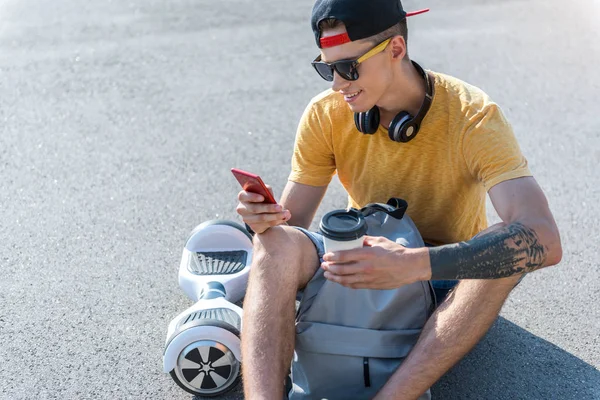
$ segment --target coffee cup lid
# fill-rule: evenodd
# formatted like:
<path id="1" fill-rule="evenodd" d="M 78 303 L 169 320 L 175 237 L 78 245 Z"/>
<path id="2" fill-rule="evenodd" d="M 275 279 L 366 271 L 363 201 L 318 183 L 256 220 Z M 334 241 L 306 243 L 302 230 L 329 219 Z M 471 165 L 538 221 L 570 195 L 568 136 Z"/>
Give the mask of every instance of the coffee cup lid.
<path id="1" fill-rule="evenodd" d="M 320 232 L 326 237 L 333 240 L 346 241 L 354 240 L 359 238 L 366 234 L 367 230 L 367 225 L 362 213 L 358 210 L 352 208 L 348 210 L 343 209 L 330 211 L 322 217 L 319 228 Z"/>

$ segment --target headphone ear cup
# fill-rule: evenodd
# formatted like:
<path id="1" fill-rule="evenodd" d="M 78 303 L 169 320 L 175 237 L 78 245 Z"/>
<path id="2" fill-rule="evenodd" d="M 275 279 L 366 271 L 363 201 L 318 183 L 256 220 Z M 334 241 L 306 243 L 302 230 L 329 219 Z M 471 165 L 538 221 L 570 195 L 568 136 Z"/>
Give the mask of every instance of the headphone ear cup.
<path id="1" fill-rule="evenodd" d="M 354 113 L 354 119 L 357 130 L 363 133 L 368 134 L 374 134 L 377 130 L 379 126 L 380 122 L 380 115 L 378 107 L 374 106 L 372 109 L 366 112 Z"/>
<path id="2" fill-rule="evenodd" d="M 418 131 L 418 126 L 414 122 L 414 118 L 408 112 L 404 111 L 396 115 L 390 124 L 388 131 L 388 134 L 391 140 L 398 142 L 407 142 L 414 138 L 414 137 Z"/>
<path id="3" fill-rule="evenodd" d="M 415 137 L 418 132 L 419 128 L 418 124 L 415 123 L 411 120 L 408 124 L 407 122 L 405 129 L 401 130 L 401 132 L 400 141 L 405 143 L 411 140 Z"/>

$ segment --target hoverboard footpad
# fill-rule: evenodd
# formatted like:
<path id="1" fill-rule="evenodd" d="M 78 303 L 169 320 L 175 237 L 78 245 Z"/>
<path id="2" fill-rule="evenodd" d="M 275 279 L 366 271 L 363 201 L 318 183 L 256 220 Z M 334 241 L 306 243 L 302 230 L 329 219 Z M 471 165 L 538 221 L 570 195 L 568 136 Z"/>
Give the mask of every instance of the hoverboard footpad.
<path id="1" fill-rule="evenodd" d="M 230 325 L 234 327 L 239 331 L 241 331 L 241 319 L 239 314 L 232 310 L 227 308 L 218 308 L 212 309 L 202 310 L 189 314 L 186 319 L 182 320 L 180 325 L 184 325 L 195 320 L 214 320 L 221 321 Z"/>
<path id="2" fill-rule="evenodd" d="M 189 265 L 189 271 L 197 275 L 217 275 L 234 274 L 243 270 L 246 266 L 246 262 L 248 254 L 246 250 L 238 250 L 234 251 L 208 252 L 196 252 L 196 257 L 190 257 L 191 261 Z"/>

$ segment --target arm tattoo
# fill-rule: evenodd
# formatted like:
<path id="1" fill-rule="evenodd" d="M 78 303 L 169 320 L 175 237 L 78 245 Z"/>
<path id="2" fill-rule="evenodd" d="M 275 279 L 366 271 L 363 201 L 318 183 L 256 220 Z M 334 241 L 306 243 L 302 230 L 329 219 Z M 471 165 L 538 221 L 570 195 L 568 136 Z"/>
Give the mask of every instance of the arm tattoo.
<path id="1" fill-rule="evenodd" d="M 501 278 L 533 271 L 546 265 L 548 248 L 540 243 L 536 231 L 519 223 L 514 223 L 500 229 L 485 233 L 468 241 L 438 247 L 430 248 L 430 257 L 432 273 L 432 279 L 490 279 Z"/>

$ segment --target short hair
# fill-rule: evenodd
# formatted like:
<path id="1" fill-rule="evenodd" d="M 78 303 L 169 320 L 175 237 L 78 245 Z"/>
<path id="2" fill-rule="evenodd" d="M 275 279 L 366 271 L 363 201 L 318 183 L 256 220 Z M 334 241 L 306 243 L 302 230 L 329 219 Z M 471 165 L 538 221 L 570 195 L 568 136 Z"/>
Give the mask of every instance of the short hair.
<path id="1" fill-rule="evenodd" d="M 384 41 L 389 38 L 400 35 L 402 36 L 406 44 L 408 43 L 408 33 L 406 17 L 391 27 L 380 33 L 364 39 L 362 40 L 368 41 L 376 45 Z M 333 18 L 323 19 L 319 24 L 319 29 L 322 31 L 336 28 L 340 26 L 344 25 L 343 21 Z M 405 55 L 408 56 L 408 48 Z"/>
<path id="2" fill-rule="evenodd" d="M 400 35 L 404 38 L 405 43 L 408 43 L 408 34 L 406 18 L 405 18 L 399 22 L 391 27 L 380 33 L 365 39 L 366 40 L 370 41 L 374 44 L 378 44 L 389 38 Z"/>
<path id="3" fill-rule="evenodd" d="M 329 18 L 322 20 L 319 24 L 319 30 L 321 31 L 333 29 L 338 27 L 344 25 L 343 21 L 333 18 Z"/>

